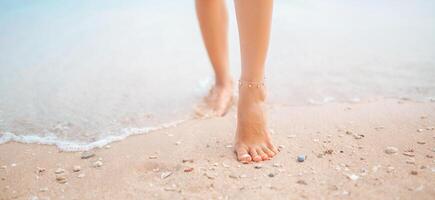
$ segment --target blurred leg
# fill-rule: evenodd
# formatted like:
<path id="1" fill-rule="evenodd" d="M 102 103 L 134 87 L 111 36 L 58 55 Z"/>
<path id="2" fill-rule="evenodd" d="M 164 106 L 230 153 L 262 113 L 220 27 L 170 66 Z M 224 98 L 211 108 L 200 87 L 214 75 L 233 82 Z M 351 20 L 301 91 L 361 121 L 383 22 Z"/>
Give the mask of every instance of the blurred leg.
<path id="1" fill-rule="evenodd" d="M 231 102 L 232 92 L 232 83 L 229 70 L 228 51 L 228 41 L 227 37 L 228 27 L 228 19 L 226 7 L 224 0 L 196 0 L 196 10 L 202 35 L 215 75 L 215 84 L 209 95 L 206 99 L 208 104 L 215 113 L 219 115 L 224 115 L 226 112 Z"/>

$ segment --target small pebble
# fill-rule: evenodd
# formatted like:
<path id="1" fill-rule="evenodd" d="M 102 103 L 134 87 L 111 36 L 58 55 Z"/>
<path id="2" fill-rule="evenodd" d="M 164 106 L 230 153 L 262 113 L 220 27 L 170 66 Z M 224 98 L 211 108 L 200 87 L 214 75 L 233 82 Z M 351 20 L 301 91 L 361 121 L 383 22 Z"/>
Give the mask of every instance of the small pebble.
<path id="1" fill-rule="evenodd" d="M 260 165 L 255 165 L 254 168 L 257 169 L 261 169 L 263 167 Z"/>
<path id="2" fill-rule="evenodd" d="M 297 157 L 297 161 L 300 162 L 304 162 L 306 158 L 306 156 L 304 155 L 300 155 Z"/>
<path id="3" fill-rule="evenodd" d="M 195 161 L 193 159 L 184 159 L 183 158 L 182 163 L 187 163 L 185 162 L 192 163 Z"/>
<path id="4" fill-rule="evenodd" d="M 81 178 L 85 177 L 85 174 L 81 173 L 83 174 L 80 174 L 76 177 Z"/>
<path id="5" fill-rule="evenodd" d="M 158 157 L 159 156 L 151 155 L 153 156 L 149 156 L 149 159 L 157 159 Z"/>
<path id="6" fill-rule="evenodd" d="M 44 168 L 37 167 L 37 173 L 42 173 L 46 171 L 46 169 Z"/>
<path id="7" fill-rule="evenodd" d="M 278 148 L 279 151 L 283 150 L 284 148 L 285 150 L 285 145 L 279 145 Z"/>
<path id="8" fill-rule="evenodd" d="M 95 156 L 95 153 L 91 151 L 84 151 L 83 153 L 82 151 L 81 158 L 82 159 L 87 159 L 92 157 Z"/>
<path id="9" fill-rule="evenodd" d="M 390 146 L 388 147 L 384 150 L 386 154 L 394 154 L 398 152 L 398 149 L 395 147 Z"/>
<path id="10" fill-rule="evenodd" d="M 350 180 L 355 181 L 359 179 L 359 176 L 354 174 L 350 174 L 346 176 L 350 179 Z"/>
<path id="11" fill-rule="evenodd" d="M 404 152 L 403 155 L 410 157 L 415 157 L 415 154 L 414 154 L 410 152 Z"/>
<path id="12" fill-rule="evenodd" d="M 270 174 L 269 172 L 268 177 L 272 177 L 271 178 L 275 176 L 275 174 L 271 173 Z"/>
<path id="13" fill-rule="evenodd" d="M 57 176 L 56 174 L 56 181 L 59 183 L 63 184 L 67 182 L 66 176 L 62 174 L 58 174 Z"/>
<path id="14" fill-rule="evenodd" d="M 16 163 L 12 163 L 11 166 L 12 167 L 16 167 L 18 165 Z"/>
<path id="15" fill-rule="evenodd" d="M 177 141 L 176 143 L 175 141 L 175 145 L 180 145 L 181 143 L 181 141 Z"/>
<path id="16" fill-rule="evenodd" d="M 191 172 L 195 169 L 191 167 L 190 167 L 185 169 L 184 168 L 184 172 Z"/>
<path id="17" fill-rule="evenodd" d="M 297 136 L 295 135 L 288 135 L 287 138 L 295 138 Z"/>
<path id="18" fill-rule="evenodd" d="M 240 177 L 234 174 L 230 174 L 229 177 L 234 179 L 238 179 Z"/>
<path id="19" fill-rule="evenodd" d="M 162 178 L 160 179 L 165 179 L 173 174 L 171 173 L 173 172 L 168 172 L 170 171 L 166 172 L 163 172 L 160 177 Z"/>
<path id="20" fill-rule="evenodd" d="M 74 165 L 76 166 L 73 166 L 73 172 L 79 172 L 81 169 L 82 168 L 78 165 Z"/>
<path id="21" fill-rule="evenodd" d="M 103 162 L 99 160 L 93 163 L 93 167 L 97 168 L 103 166 Z"/>
<path id="22" fill-rule="evenodd" d="M 422 145 L 427 143 L 424 141 L 417 141 L 417 144 L 422 144 Z"/>
<path id="23" fill-rule="evenodd" d="M 296 183 L 303 185 L 307 185 L 306 181 L 302 180 L 298 180 Z"/>
<path id="24" fill-rule="evenodd" d="M 418 172 L 415 170 L 413 170 L 409 173 L 412 175 L 418 175 Z"/>
<path id="25" fill-rule="evenodd" d="M 47 192 L 49 189 L 46 187 L 42 188 L 40 188 L 39 191 L 42 192 Z"/>
<path id="26" fill-rule="evenodd" d="M 353 134 L 354 139 L 361 139 L 365 136 L 363 135 L 359 134 L 361 135 L 355 134 Z"/>
<path id="27" fill-rule="evenodd" d="M 282 167 L 282 164 L 276 163 L 275 164 L 274 162 L 273 167 Z"/>
<path id="28" fill-rule="evenodd" d="M 57 168 L 55 171 L 55 174 L 61 174 L 65 172 L 65 170 L 61 168 Z"/>

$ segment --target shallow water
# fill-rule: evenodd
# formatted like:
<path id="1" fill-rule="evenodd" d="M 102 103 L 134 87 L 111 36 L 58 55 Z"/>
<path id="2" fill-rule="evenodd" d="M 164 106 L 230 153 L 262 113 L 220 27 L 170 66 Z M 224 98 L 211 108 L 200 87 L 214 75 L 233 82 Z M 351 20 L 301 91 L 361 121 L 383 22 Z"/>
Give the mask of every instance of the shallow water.
<path id="1" fill-rule="evenodd" d="M 0 1 L 0 135 L 0 143 L 11 140 L 55 144 L 64 150 L 74 150 L 87 149 L 136 134 L 175 125 L 181 121 L 190 117 L 194 105 L 206 92 L 212 81 L 211 70 L 200 36 L 196 21 L 193 1 L 164 2 L 155 0 L 122 2 L 116 1 Z M 347 1 L 343 0 L 327 1 L 291 1 L 277 0 L 275 6 L 270 52 L 267 64 L 267 80 L 271 104 L 299 105 L 308 104 L 321 104 L 333 101 L 356 101 L 378 97 L 410 98 L 427 102 L 435 99 L 435 2 L 421 0 L 413 1 Z M 234 77 L 239 77 L 240 64 L 237 34 L 233 3 L 229 1 L 230 16 L 231 65 Z"/>

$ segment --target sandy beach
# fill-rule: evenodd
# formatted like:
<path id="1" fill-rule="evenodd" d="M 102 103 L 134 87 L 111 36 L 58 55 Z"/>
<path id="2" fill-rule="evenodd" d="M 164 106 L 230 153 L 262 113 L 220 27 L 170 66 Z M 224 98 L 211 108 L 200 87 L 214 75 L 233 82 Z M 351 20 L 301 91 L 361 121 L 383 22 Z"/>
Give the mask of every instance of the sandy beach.
<path id="1" fill-rule="evenodd" d="M 150 133 L 131 137 L 103 148 L 93 150 L 88 156 L 80 152 L 61 152 L 54 146 L 31 144 L 23 144 L 12 142 L 0 146 L 0 199 L 195 199 L 435 199 L 435 103 L 431 102 L 422 103 L 409 100 L 379 99 L 374 101 L 351 104 L 347 103 L 334 103 L 318 106 L 296 106 L 276 105 L 269 107 L 270 121 L 275 143 L 280 146 L 281 152 L 272 160 L 261 163 L 243 164 L 236 161 L 232 148 L 233 135 L 235 127 L 235 110 L 231 111 L 226 117 L 220 118 L 190 120 L 176 127 Z M 306 155 L 305 161 L 297 162 L 298 155 Z"/>

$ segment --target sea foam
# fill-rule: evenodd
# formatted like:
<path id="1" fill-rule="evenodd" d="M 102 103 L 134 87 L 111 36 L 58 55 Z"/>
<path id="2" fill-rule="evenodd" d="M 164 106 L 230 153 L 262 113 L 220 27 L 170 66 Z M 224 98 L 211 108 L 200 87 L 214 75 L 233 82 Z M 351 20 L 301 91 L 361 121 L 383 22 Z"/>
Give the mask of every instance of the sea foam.
<path id="1" fill-rule="evenodd" d="M 28 144 L 36 144 L 53 145 L 57 146 L 60 150 L 65 151 L 71 152 L 76 151 L 83 151 L 90 150 L 96 148 L 101 148 L 112 142 L 120 141 L 130 136 L 144 134 L 168 128 L 175 127 L 187 120 L 179 120 L 173 122 L 161 124 L 161 125 L 151 127 L 131 128 L 123 128 L 120 132 L 120 134 L 109 134 L 109 136 L 105 137 L 89 143 L 74 141 L 63 140 L 52 134 L 44 136 L 32 135 L 17 135 L 13 133 L 9 132 L 5 132 L 0 134 L 0 144 L 6 143 L 11 141 Z"/>

